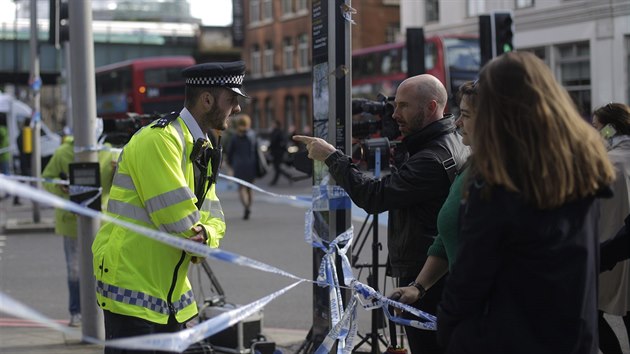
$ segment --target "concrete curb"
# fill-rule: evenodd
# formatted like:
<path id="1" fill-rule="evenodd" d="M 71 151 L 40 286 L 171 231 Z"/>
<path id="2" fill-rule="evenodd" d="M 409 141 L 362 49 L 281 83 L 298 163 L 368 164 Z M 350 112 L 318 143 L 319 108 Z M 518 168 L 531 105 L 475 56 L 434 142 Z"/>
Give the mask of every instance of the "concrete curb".
<path id="1" fill-rule="evenodd" d="M 4 227 L 4 232 L 7 234 L 28 233 L 37 232 L 45 232 L 54 231 L 55 224 L 53 218 L 41 218 L 40 222 L 36 223 L 31 220 L 15 219 L 11 218 L 6 220 L 6 223 Z"/>

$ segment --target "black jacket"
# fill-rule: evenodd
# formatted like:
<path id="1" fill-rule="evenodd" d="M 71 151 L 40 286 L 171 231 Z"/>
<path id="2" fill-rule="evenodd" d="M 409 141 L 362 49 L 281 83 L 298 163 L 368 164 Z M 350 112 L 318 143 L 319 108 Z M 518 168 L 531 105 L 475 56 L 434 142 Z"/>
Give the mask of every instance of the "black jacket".
<path id="1" fill-rule="evenodd" d="M 627 215 L 624 226 L 618 231 L 614 238 L 607 240 L 600 244 L 600 272 L 612 270 L 617 263 L 630 258 L 630 215 Z"/>
<path id="2" fill-rule="evenodd" d="M 344 188 L 356 205 L 371 213 L 389 211 L 388 232 L 389 269 L 392 276 L 399 277 L 416 277 L 425 261 L 427 251 L 437 233 L 436 226 L 437 215 L 448 193 L 451 182 L 441 161 L 435 156 L 436 152 L 447 150 L 454 159 L 458 171 L 469 156 L 469 149 L 463 145 L 455 130 L 453 115 L 449 115 L 444 118 L 430 124 L 418 132 L 403 138 L 403 144 L 409 155 L 407 161 L 402 164 L 398 170 L 384 177 L 379 181 L 359 171 L 349 157 L 337 151 L 325 160 L 331 175 L 340 186 Z"/>
<path id="3" fill-rule="evenodd" d="M 467 203 L 460 208 L 460 240 L 457 258 L 448 279 L 438 311 L 438 342 L 447 349 L 446 353 L 483 353 L 540 354 L 549 353 L 596 354 L 598 350 L 597 331 L 598 247 L 597 224 L 599 213 L 599 202 L 593 197 L 580 199 L 551 210 L 540 210 L 524 203 L 519 196 L 500 187 L 491 188 L 490 193 L 481 197 L 483 183 L 477 181 L 470 187 Z"/>

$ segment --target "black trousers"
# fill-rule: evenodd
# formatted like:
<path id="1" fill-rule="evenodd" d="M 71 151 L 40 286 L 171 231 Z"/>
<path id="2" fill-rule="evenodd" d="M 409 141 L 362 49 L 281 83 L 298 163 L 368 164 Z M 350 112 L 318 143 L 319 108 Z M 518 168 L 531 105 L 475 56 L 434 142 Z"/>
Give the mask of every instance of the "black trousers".
<path id="1" fill-rule="evenodd" d="M 412 354 L 441 354 L 442 350 L 438 347 L 436 332 L 405 326 L 405 330 L 409 346 L 409 352 Z M 422 299 L 412 305 L 412 306 L 432 315 L 437 316 L 437 306 L 441 299 L 446 277 L 441 277 L 443 278 L 430 288 Z M 404 277 L 399 279 L 399 287 L 406 286 L 415 280 L 416 276 L 408 278 Z M 403 318 L 419 320 L 417 317 L 406 312 L 403 312 Z"/>
<path id="2" fill-rule="evenodd" d="M 109 311 L 104 310 L 105 330 L 107 340 L 119 338 L 123 338 L 158 333 L 172 333 L 180 331 L 184 328 L 184 324 L 178 323 L 172 315 L 170 316 L 167 324 L 158 324 L 135 317 L 116 314 Z M 173 352 L 155 351 L 131 350 L 109 347 L 105 346 L 104 354 L 146 354 L 171 353 Z"/>

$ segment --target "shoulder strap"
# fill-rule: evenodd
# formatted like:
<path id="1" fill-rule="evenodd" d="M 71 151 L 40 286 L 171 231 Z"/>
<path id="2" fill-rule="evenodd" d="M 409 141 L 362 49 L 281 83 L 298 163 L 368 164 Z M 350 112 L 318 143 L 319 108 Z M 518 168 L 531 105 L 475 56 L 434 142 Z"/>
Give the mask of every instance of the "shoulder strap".
<path id="1" fill-rule="evenodd" d="M 443 167 L 451 183 L 453 182 L 458 172 L 457 168 L 456 163 L 452 155 L 451 151 L 438 145 L 432 145 L 420 152 L 420 154 L 427 155 L 440 163 Z"/>
<path id="2" fill-rule="evenodd" d="M 179 115 L 180 114 L 174 111 L 170 113 L 165 115 L 161 118 L 157 119 L 153 125 L 152 124 L 151 128 L 164 128 L 176 120 Z"/>

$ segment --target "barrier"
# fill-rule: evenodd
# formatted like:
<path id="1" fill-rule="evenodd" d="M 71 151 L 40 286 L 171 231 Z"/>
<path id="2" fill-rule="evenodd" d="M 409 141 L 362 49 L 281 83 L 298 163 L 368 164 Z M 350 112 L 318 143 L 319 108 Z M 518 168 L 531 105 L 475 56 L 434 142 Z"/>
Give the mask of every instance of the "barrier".
<path id="1" fill-rule="evenodd" d="M 218 260 L 287 277 L 297 281 L 292 284 L 267 296 L 203 322 L 194 327 L 175 333 L 158 334 L 103 341 L 93 338 L 82 338 L 86 342 L 131 349 L 183 351 L 192 344 L 228 328 L 263 308 L 267 304 L 303 282 L 312 283 L 329 287 L 332 328 L 316 352 L 328 354 L 337 340 L 339 353 L 349 353 L 353 350 L 352 344 L 357 333 L 356 316 L 358 304 L 367 310 L 383 310 L 387 317 L 397 323 L 427 330 L 436 330 L 436 317 L 407 305 L 391 300 L 354 278 L 351 266 L 346 254 L 352 242 L 353 234 L 352 227 L 329 243 L 322 241 L 312 228 L 312 209 L 308 210 L 305 216 L 304 240 L 312 246 L 321 248 L 326 254 L 320 266 L 320 272 L 316 280 L 304 279 L 271 265 L 237 254 L 213 248 L 159 231 L 122 221 L 43 191 L 16 181 L 32 181 L 33 177 L 17 176 L 7 176 L 0 173 L 0 191 L 14 195 L 104 221 L 115 223 L 170 246 Z M 17 317 L 34 321 L 52 329 L 77 336 L 82 336 L 77 330 L 63 326 L 51 320 L 0 292 L 0 311 Z M 338 189 L 331 191 L 315 186 L 312 204 L 320 208 L 330 207 L 336 203 L 335 198 L 344 198 L 342 191 Z M 254 185 L 229 176 L 220 175 L 220 177 L 242 184 L 273 197 L 294 201 L 307 199 L 294 196 L 276 194 L 264 190 Z M 388 310 L 389 306 L 409 312 L 422 320 L 408 320 L 392 315 Z M 340 284 L 334 262 L 336 255 L 341 256 L 344 286 Z M 345 309 L 339 292 L 343 288 L 352 290 L 351 299 Z M 69 184 L 65 180 L 41 180 L 48 183 Z"/>

